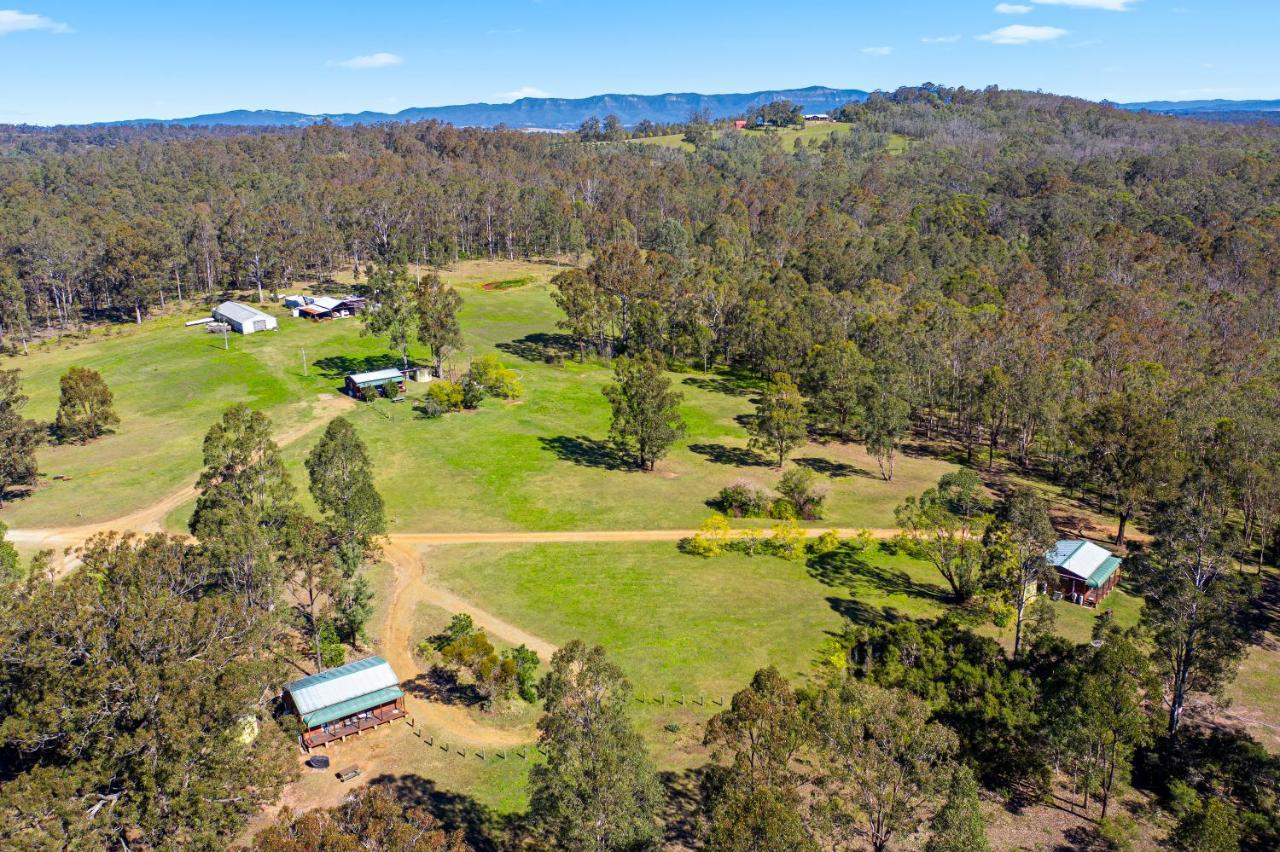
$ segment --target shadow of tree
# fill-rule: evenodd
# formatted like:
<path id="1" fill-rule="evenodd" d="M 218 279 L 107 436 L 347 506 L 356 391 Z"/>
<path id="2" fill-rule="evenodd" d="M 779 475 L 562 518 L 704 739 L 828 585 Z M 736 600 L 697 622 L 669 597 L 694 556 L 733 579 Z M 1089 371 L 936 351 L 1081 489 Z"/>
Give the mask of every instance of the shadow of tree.
<path id="1" fill-rule="evenodd" d="M 548 362 L 560 357 L 565 358 L 576 357 L 578 349 L 574 338 L 567 334 L 540 332 L 536 332 L 513 341 L 498 343 L 495 347 L 501 351 L 531 362 Z"/>
<path id="2" fill-rule="evenodd" d="M 583 436 L 557 436 L 549 438 L 539 438 L 540 444 L 559 458 L 582 466 L 600 468 L 610 470 L 636 470 L 633 460 L 622 453 L 611 443 Z"/>
<path id="3" fill-rule="evenodd" d="M 918 582 L 905 571 L 874 563 L 866 559 L 864 554 L 847 545 L 843 545 L 836 550 L 810 558 L 806 565 L 809 575 L 826 585 L 836 587 L 853 587 L 865 583 L 886 594 L 901 594 L 926 600 L 941 602 L 946 598 L 945 590 L 939 586 Z"/>
<path id="4" fill-rule="evenodd" d="M 818 474 L 822 474 L 835 478 L 843 478 L 856 476 L 868 478 L 877 478 L 864 469 L 847 463 L 835 461 L 819 457 L 794 458 L 796 464 L 807 468 Z"/>
<path id="5" fill-rule="evenodd" d="M 440 789 L 434 781 L 415 774 L 394 775 L 387 773 L 370 779 L 369 786 L 377 786 L 390 790 L 393 796 L 406 807 L 419 806 L 428 809 L 448 832 L 461 830 L 468 844 L 478 852 L 496 852 L 503 849 L 517 848 L 519 836 L 523 833 L 525 819 L 523 815 L 502 816 L 470 797 L 460 793 Z"/>
<path id="6" fill-rule="evenodd" d="M 913 620 L 892 607 L 878 607 L 857 599 L 851 599 L 828 596 L 826 600 L 831 609 L 852 623 L 861 626 L 879 626 Z"/>
<path id="7" fill-rule="evenodd" d="M 732 396 L 749 396 L 758 389 L 755 382 L 747 379 L 721 375 L 712 376 L 690 376 L 683 379 L 682 383 L 704 390 Z"/>
<path id="8" fill-rule="evenodd" d="M 664 829 L 664 841 L 668 848 L 698 849 L 700 839 L 699 820 L 702 801 L 702 788 L 703 768 L 691 768 L 681 772 L 665 771 L 658 774 L 666 793 L 666 798 L 662 805 L 660 816 Z"/>
<path id="9" fill-rule="evenodd" d="M 432 666 L 431 669 L 403 682 L 401 686 L 407 692 L 425 700 L 451 705 L 468 707 L 477 706 L 483 703 L 483 698 L 472 685 L 459 683 L 456 674 L 440 666 Z"/>
<path id="10" fill-rule="evenodd" d="M 331 379 L 343 379 L 347 375 L 353 373 L 368 372 L 381 369 L 401 367 L 401 362 L 395 355 L 388 353 L 374 355 L 358 356 L 339 355 L 335 356 L 327 356 L 316 360 L 312 366 L 319 370 L 324 377 Z"/>
<path id="11" fill-rule="evenodd" d="M 688 450 L 703 456 L 713 463 L 741 467 L 764 467 L 768 465 L 767 461 L 753 450 L 719 444 L 690 444 Z"/>

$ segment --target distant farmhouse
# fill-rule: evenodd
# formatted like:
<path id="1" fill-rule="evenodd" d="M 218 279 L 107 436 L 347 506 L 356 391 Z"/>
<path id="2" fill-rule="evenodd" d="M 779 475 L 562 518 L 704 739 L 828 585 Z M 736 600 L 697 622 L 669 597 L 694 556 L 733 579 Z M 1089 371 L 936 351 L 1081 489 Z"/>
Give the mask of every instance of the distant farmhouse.
<path id="1" fill-rule="evenodd" d="M 317 320 L 333 319 L 354 316 L 365 308 L 367 301 L 364 297 L 349 295 L 341 298 L 330 297 L 290 296 L 284 299 L 285 307 L 292 310 L 292 315 Z"/>
<path id="2" fill-rule="evenodd" d="M 805 121 L 808 122 L 829 123 L 833 121 L 833 119 L 829 114 L 823 113 L 812 113 L 803 116 Z"/>
<path id="3" fill-rule="evenodd" d="M 1119 579 L 1121 559 L 1100 546 L 1086 540 L 1060 540 L 1046 555 L 1047 562 L 1057 571 L 1059 595 L 1074 603 L 1086 606 L 1096 607 L 1116 585 Z"/>
<path id="4" fill-rule="evenodd" d="M 404 693 L 392 668 L 382 657 L 373 656 L 291 682 L 284 687 L 283 699 L 288 709 L 300 719 L 304 728 L 301 740 L 303 747 L 309 750 L 405 717 Z"/>
<path id="5" fill-rule="evenodd" d="M 241 303 L 227 301 L 221 304 L 211 314 L 216 321 L 227 324 L 232 330 L 245 335 L 263 331 L 276 330 L 278 326 L 276 318 L 252 307 Z"/>

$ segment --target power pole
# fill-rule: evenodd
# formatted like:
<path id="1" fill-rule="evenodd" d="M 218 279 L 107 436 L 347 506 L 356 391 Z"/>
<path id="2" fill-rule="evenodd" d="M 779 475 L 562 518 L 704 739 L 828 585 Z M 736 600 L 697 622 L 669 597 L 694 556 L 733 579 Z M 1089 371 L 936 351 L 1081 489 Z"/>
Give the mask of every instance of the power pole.
<path id="1" fill-rule="evenodd" d="M 303 371 L 304 377 L 308 375 L 308 368 L 305 347 L 301 348 Z"/>
<path id="2" fill-rule="evenodd" d="M 228 329 L 224 327 L 223 331 L 224 343 L 224 350 L 229 351 L 229 346 Z"/>

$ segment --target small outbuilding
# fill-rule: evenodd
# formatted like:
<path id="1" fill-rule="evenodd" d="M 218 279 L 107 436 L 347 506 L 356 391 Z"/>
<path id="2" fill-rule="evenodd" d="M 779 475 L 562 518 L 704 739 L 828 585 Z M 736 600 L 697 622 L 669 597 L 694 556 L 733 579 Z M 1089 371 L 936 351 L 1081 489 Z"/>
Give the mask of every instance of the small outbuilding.
<path id="1" fill-rule="evenodd" d="M 1058 590 L 1067 600 L 1085 606 L 1096 607 L 1117 584 L 1120 576 L 1121 559 L 1102 547 L 1086 540 L 1060 540 L 1046 555 L 1046 560 L 1057 572 Z"/>
<path id="2" fill-rule="evenodd" d="M 299 718 L 304 728 L 300 739 L 304 748 L 309 750 L 405 717 L 404 693 L 391 666 L 381 656 L 373 656 L 291 682 L 284 687 L 282 699 L 289 710 Z"/>
<path id="3" fill-rule="evenodd" d="M 405 389 L 405 375 L 399 368 L 388 368 L 369 372 L 349 374 L 345 379 L 345 390 L 351 396 L 357 399 L 368 399 L 380 394 L 393 398 L 403 393 Z"/>
<path id="4" fill-rule="evenodd" d="M 221 304 L 211 313 L 214 320 L 227 324 L 232 330 L 245 335 L 263 331 L 276 330 L 278 326 L 276 318 L 264 312 L 245 304 L 227 301 Z"/>

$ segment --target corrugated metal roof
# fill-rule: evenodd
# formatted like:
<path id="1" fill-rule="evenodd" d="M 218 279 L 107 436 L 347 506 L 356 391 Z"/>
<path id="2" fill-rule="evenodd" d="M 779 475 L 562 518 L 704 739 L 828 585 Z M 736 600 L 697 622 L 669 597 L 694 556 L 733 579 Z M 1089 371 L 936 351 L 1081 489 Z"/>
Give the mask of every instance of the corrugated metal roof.
<path id="1" fill-rule="evenodd" d="M 303 723 L 310 728 L 336 721 L 393 701 L 405 695 L 399 686 L 388 687 L 335 704 L 310 713 L 303 716 Z"/>
<path id="2" fill-rule="evenodd" d="M 322 296 L 313 299 L 311 304 L 326 311 L 330 311 L 342 304 L 343 301 L 332 297 Z"/>
<path id="3" fill-rule="evenodd" d="M 350 375 L 349 378 L 358 385 L 367 383 L 378 382 L 385 382 L 393 379 L 400 380 L 404 377 L 399 369 L 393 368 L 386 369 Z"/>
<path id="4" fill-rule="evenodd" d="M 247 323 L 257 319 L 265 318 L 270 319 L 270 315 L 244 304 L 229 301 L 221 304 L 214 311 L 215 316 L 221 316 L 239 323 Z"/>
<path id="5" fill-rule="evenodd" d="M 1109 560 L 1116 559 L 1116 565 L 1120 561 L 1104 548 L 1086 540 L 1060 540 L 1046 555 L 1046 560 L 1052 565 L 1081 579 L 1088 580 Z"/>
<path id="6" fill-rule="evenodd" d="M 378 655 L 367 658 L 297 680 L 285 686 L 285 690 L 289 693 L 298 712 L 305 717 L 314 712 L 390 687 L 398 687 L 399 680 L 388 663 Z"/>
<path id="7" fill-rule="evenodd" d="M 1100 565 L 1086 581 L 1086 585 L 1091 588 L 1100 588 L 1115 572 L 1121 564 L 1121 559 L 1115 556 L 1111 556 Z"/>

